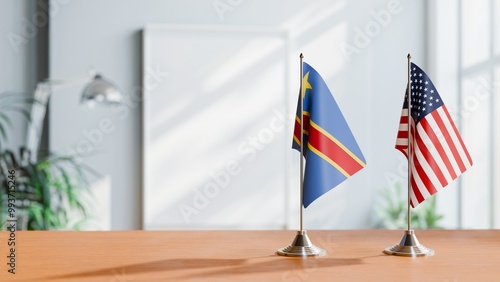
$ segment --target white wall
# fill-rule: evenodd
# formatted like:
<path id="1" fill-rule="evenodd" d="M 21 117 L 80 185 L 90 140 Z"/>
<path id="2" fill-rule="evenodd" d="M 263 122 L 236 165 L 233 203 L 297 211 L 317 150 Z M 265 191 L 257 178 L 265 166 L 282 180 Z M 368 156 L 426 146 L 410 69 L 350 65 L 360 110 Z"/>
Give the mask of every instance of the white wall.
<path id="1" fill-rule="evenodd" d="M 323 228 L 346 229 L 369 228 L 376 194 L 379 189 L 390 184 L 385 177 L 397 175 L 399 166 L 404 158 L 393 148 L 400 115 L 406 81 L 406 53 L 411 52 L 415 61 L 425 68 L 424 1 L 390 1 L 386 0 L 368 1 L 227 1 L 223 0 L 167 1 L 72 0 L 61 6 L 59 13 L 52 18 L 50 29 L 50 64 L 52 77 L 76 76 L 92 66 L 118 84 L 128 98 L 128 106 L 118 111 L 102 108 L 89 110 L 78 105 L 80 87 L 68 88 L 53 94 L 51 101 L 50 139 L 52 149 L 66 150 L 69 146 L 84 153 L 86 163 L 101 173 L 102 177 L 94 180 L 94 189 L 98 202 L 96 228 L 109 229 L 137 229 L 141 227 L 141 114 L 140 99 L 135 99 L 141 80 L 141 31 L 147 23 L 244 26 L 279 28 L 288 31 L 291 39 L 290 54 L 305 53 L 308 62 L 320 72 L 330 87 L 364 153 L 368 166 L 344 184 L 319 199 L 305 212 L 307 229 Z M 105 133 L 98 127 L 104 118 L 113 124 L 113 132 Z M 393 13 L 385 12 L 386 18 L 377 23 L 375 13 L 390 9 Z M 348 45 L 356 53 L 346 56 L 340 47 Z M 216 6 L 227 11 L 217 13 Z M 290 227 L 295 230 L 296 218 Z M 292 66 L 291 73 L 295 73 L 296 66 Z M 372 36 L 366 37 L 366 29 Z"/>
<path id="2" fill-rule="evenodd" d="M 0 12 L 0 60 L 1 64 L 0 73 L 0 93 L 8 92 L 23 93 L 31 95 L 35 88 L 36 80 L 36 31 L 31 28 L 32 18 L 35 13 L 35 1 L 2 0 Z M 9 138 L 9 147 L 17 151 L 18 146 L 23 144 L 26 128 L 26 120 L 19 115 L 13 114 L 11 116 L 14 122 Z"/>

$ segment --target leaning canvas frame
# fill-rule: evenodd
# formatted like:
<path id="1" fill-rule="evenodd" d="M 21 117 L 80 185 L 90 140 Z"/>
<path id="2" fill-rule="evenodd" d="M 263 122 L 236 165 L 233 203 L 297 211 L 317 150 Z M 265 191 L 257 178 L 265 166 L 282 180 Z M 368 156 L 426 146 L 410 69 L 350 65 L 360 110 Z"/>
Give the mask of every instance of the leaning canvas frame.
<path id="1" fill-rule="evenodd" d="M 289 46 L 287 32 L 256 28 L 213 26 L 147 25 L 143 32 L 143 99 L 142 108 L 143 229 L 278 229 L 287 227 L 289 215 L 290 166 L 291 114 L 296 98 L 290 90 Z"/>

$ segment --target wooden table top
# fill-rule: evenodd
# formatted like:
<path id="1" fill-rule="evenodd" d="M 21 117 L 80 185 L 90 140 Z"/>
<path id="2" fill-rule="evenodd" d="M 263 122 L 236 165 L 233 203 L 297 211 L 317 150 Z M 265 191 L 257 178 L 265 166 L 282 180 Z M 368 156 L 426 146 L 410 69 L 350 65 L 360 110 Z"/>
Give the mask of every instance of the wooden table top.
<path id="1" fill-rule="evenodd" d="M 435 250 L 435 256 L 414 258 L 385 255 L 383 249 L 398 243 L 403 235 L 403 230 L 363 230 L 307 231 L 313 243 L 327 250 L 326 256 L 301 259 L 275 255 L 276 250 L 291 243 L 296 231 L 116 231 L 86 232 L 64 231 L 19 231 L 15 233 L 15 268 L 16 274 L 7 273 L 10 252 L 8 244 L 9 232 L 0 232 L 0 281 L 174 281 L 178 280 L 197 281 L 398 281 L 430 281 L 451 282 L 474 281 L 500 281 L 500 230 L 416 230 L 415 233 L 422 244 Z"/>

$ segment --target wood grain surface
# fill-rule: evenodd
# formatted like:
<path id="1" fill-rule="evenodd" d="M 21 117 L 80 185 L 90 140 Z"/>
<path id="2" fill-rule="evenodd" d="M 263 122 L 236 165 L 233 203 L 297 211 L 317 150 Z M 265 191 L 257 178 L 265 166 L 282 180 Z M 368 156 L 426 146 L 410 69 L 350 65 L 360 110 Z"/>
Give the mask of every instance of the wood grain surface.
<path id="1" fill-rule="evenodd" d="M 7 243 L 10 232 L 0 232 L 0 254 L 2 261 L 0 268 L 0 281 L 180 281 L 418 281 L 460 282 L 465 281 L 500 281 L 500 230 L 415 230 L 416 235 L 422 244 L 435 250 L 435 256 L 414 258 L 391 256 L 382 253 L 383 249 L 398 243 L 404 232 L 400 230 L 364 230 L 308 231 L 310 239 L 317 245 L 327 250 L 327 256 L 303 259 L 276 256 L 276 250 L 291 243 L 296 231 L 269 231 L 118 231 L 86 232 L 62 231 L 17 231 L 16 236 L 16 274 L 8 274 L 9 247 Z"/>

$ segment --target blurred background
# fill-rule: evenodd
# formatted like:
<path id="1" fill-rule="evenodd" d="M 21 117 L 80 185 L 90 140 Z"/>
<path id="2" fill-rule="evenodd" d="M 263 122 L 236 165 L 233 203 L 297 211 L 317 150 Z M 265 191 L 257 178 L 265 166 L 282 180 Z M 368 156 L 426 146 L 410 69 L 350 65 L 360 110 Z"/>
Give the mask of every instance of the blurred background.
<path id="1" fill-rule="evenodd" d="M 292 129 L 299 85 L 299 54 L 322 75 L 341 109 L 368 163 L 365 168 L 314 202 L 304 213 L 304 228 L 309 229 L 344 229 L 405 228 L 407 166 L 405 157 L 394 148 L 407 79 L 407 53 L 430 76 L 453 117 L 474 161 L 473 167 L 451 184 L 412 211 L 416 228 L 484 229 L 500 228 L 499 149 L 494 144 L 499 144 L 500 106 L 500 2 L 493 0 L 417 0 L 294 1 L 196 0 L 187 1 L 153 0 L 1 0 L 0 19 L 0 92 L 4 95 L 28 98 L 17 107 L 2 100 L 2 152 L 12 151 L 19 163 L 23 163 L 21 148 L 27 144 L 31 122 L 18 108 L 26 109 L 29 116 L 40 103 L 30 101 L 38 82 L 48 79 L 64 81 L 64 87 L 51 87 L 46 113 L 36 130 L 41 139 L 40 155 L 23 166 L 39 170 L 48 184 L 23 189 L 32 194 L 23 201 L 31 229 L 121 230 L 136 229 L 297 229 L 299 208 L 298 162 L 299 154 L 291 149 Z M 118 89 L 123 97 L 120 104 L 95 103 L 93 107 L 81 102 L 85 81 L 89 69 L 97 71 Z M 54 157 L 69 157 L 70 165 L 58 165 Z M 17 175 L 21 177 L 32 170 L 24 169 Z"/>

